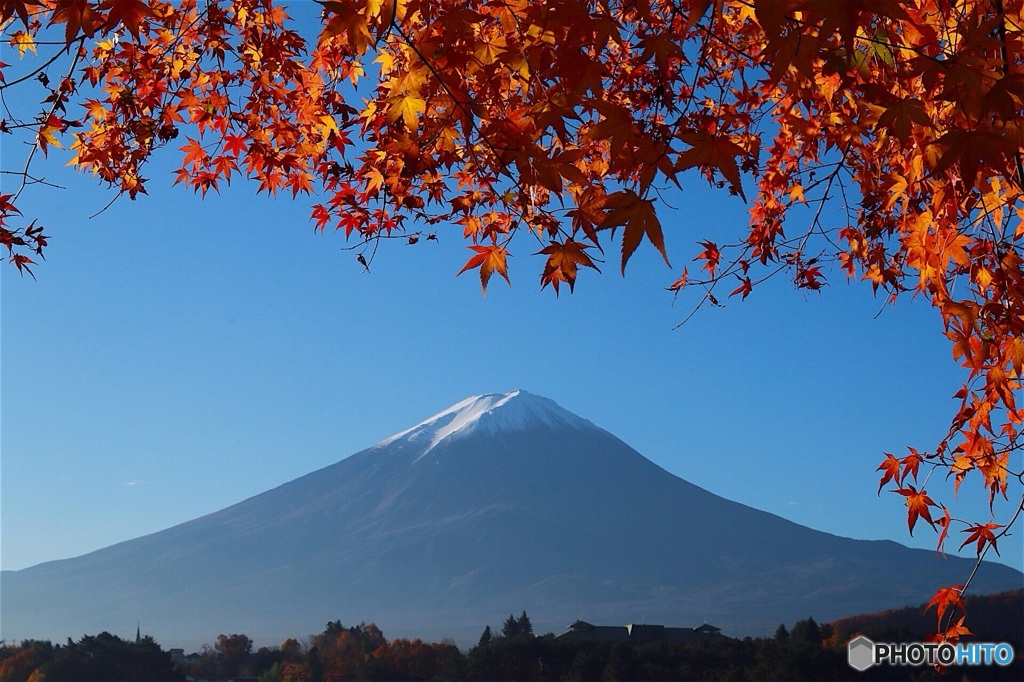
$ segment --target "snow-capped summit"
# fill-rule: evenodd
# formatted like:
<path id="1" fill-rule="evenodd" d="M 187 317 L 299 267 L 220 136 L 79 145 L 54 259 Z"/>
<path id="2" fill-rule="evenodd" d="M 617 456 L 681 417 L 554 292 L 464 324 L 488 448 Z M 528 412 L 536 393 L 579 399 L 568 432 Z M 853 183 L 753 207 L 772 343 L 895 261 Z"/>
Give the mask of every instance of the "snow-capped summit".
<path id="1" fill-rule="evenodd" d="M 463 435 L 485 429 L 485 433 L 504 431 L 521 431 L 538 427 L 585 428 L 596 428 L 591 422 L 566 410 L 550 399 L 518 389 L 504 394 L 496 393 L 471 396 L 414 426 L 381 441 L 377 446 L 382 447 L 402 439 L 424 445 L 424 454 L 443 441 L 458 434 Z"/>

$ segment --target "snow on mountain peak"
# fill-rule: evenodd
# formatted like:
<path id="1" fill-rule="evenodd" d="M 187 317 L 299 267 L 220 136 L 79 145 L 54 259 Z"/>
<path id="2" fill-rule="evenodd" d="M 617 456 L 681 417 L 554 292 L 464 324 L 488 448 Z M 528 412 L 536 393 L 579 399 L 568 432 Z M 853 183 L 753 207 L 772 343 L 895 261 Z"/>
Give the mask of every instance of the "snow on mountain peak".
<path id="1" fill-rule="evenodd" d="M 425 445 L 424 455 L 442 441 L 457 434 L 465 434 L 483 427 L 495 432 L 524 430 L 536 424 L 576 428 L 594 428 L 592 423 L 566 410 L 550 399 L 520 390 L 502 394 L 486 394 L 468 397 L 418 424 L 377 443 L 378 448 L 403 439 Z"/>

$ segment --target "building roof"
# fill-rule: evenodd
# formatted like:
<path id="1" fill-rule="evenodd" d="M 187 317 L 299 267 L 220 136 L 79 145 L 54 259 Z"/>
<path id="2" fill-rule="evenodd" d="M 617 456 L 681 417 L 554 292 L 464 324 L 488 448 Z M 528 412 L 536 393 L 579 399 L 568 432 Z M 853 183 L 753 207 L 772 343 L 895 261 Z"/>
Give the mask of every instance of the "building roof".
<path id="1" fill-rule="evenodd" d="M 691 628 L 677 628 L 656 624 L 628 624 L 624 626 L 599 626 L 578 619 L 568 627 L 568 632 L 562 634 L 561 637 L 575 639 L 590 639 L 599 641 L 640 643 L 662 641 L 673 643 L 685 643 L 701 641 L 721 636 L 720 629 L 707 623 Z"/>

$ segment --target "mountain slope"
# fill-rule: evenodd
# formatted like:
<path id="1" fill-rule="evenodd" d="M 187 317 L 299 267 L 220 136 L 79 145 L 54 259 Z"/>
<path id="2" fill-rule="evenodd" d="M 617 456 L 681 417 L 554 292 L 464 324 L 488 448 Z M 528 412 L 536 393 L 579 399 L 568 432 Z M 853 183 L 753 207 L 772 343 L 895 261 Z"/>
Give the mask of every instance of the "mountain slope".
<path id="1" fill-rule="evenodd" d="M 139 619 L 159 640 L 195 646 L 223 632 L 244 632 L 269 643 L 318 630 L 330 619 L 376 621 L 389 635 L 454 636 L 465 643 L 509 612 L 526 609 L 538 630 L 559 629 L 581 615 L 591 622 L 660 622 L 679 625 L 707 619 L 731 634 L 759 633 L 810 614 L 820 620 L 925 601 L 937 586 L 962 582 L 969 563 L 886 542 L 856 541 L 818 532 L 714 495 L 662 470 L 612 435 L 544 398 L 518 392 L 472 397 L 407 430 L 335 464 L 223 510 L 167 530 L 66 561 L 53 562 L 0 576 L 3 637 L 55 637 L 128 627 Z M 974 583 L 983 592 L 1021 587 L 1022 573 L 994 563 Z"/>

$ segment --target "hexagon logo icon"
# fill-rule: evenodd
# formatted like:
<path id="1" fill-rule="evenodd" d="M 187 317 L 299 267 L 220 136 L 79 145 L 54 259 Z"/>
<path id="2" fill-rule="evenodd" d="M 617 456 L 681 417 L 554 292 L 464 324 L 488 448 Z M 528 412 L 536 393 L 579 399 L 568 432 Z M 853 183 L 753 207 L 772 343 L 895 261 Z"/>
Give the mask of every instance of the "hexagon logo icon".
<path id="1" fill-rule="evenodd" d="M 874 642 L 866 637 L 861 635 L 850 641 L 848 645 L 848 662 L 850 666 L 858 671 L 863 672 L 874 664 Z"/>

